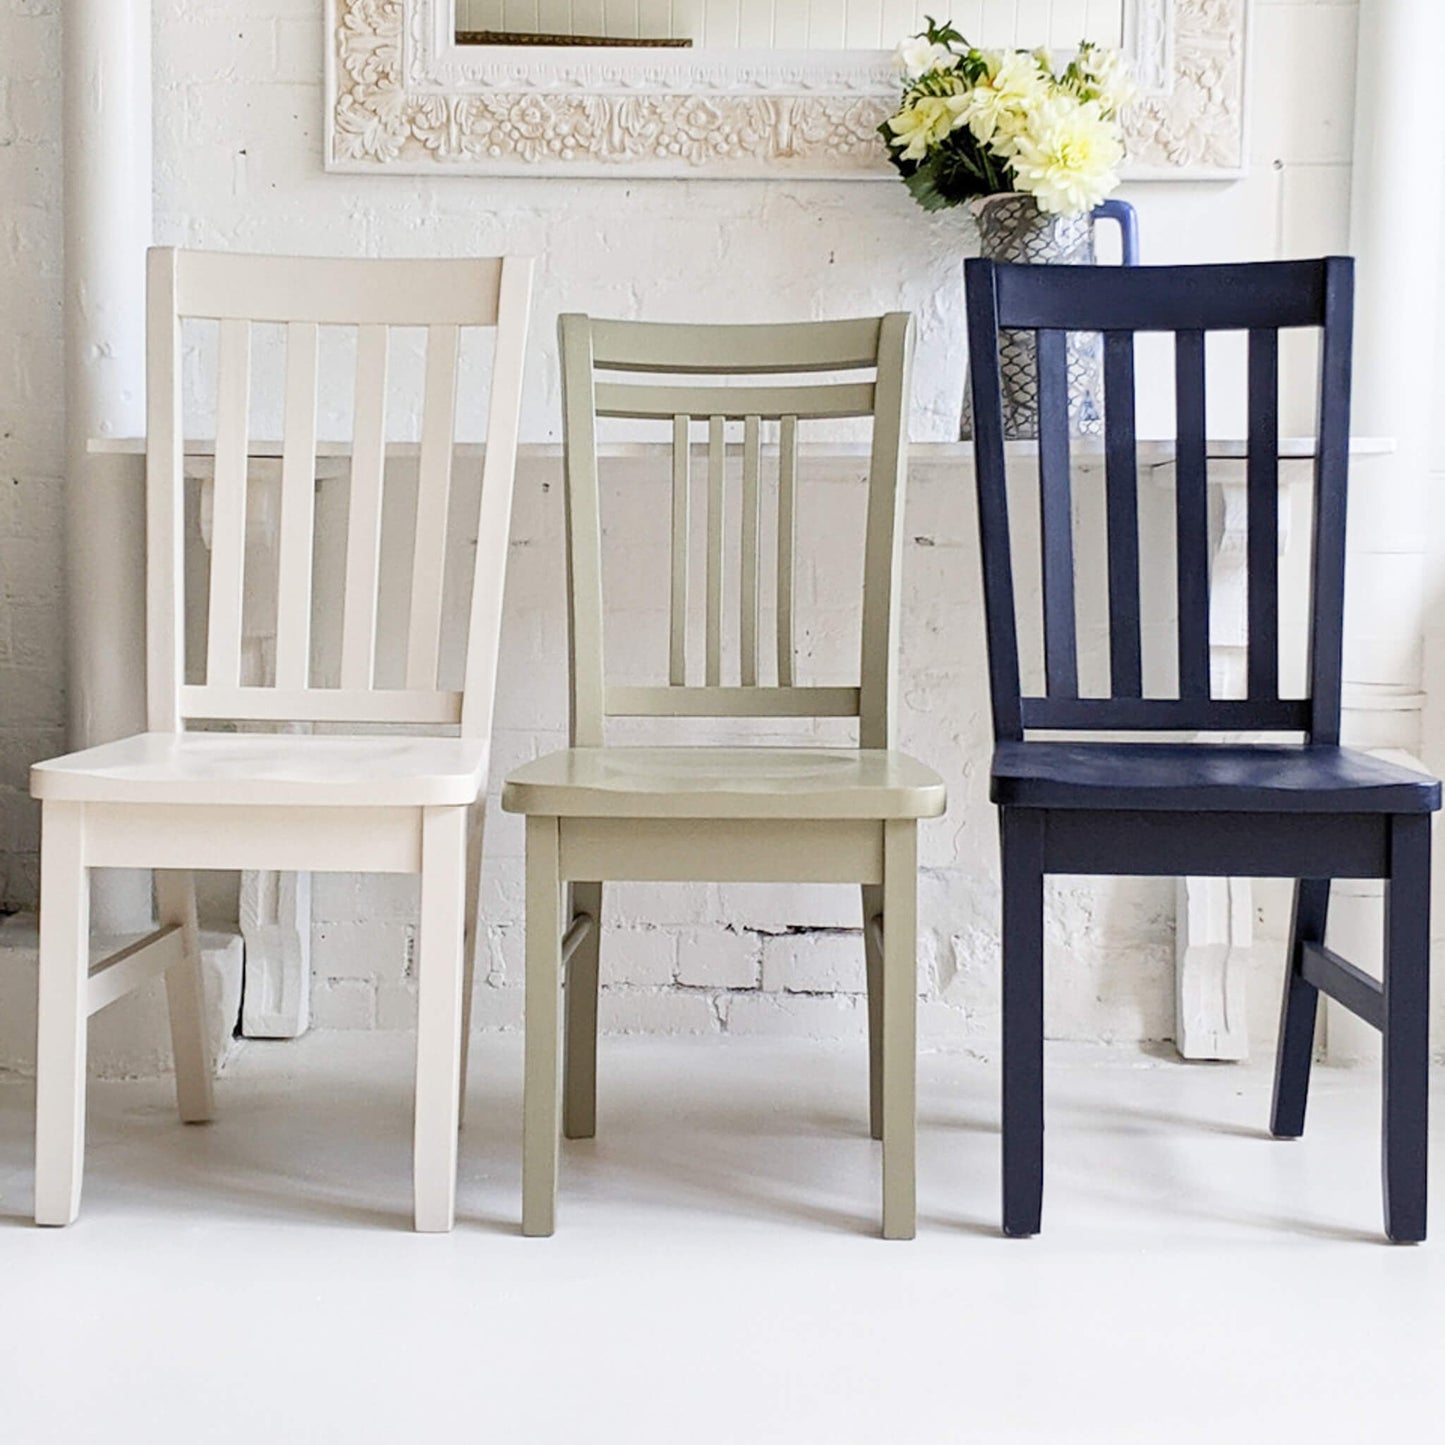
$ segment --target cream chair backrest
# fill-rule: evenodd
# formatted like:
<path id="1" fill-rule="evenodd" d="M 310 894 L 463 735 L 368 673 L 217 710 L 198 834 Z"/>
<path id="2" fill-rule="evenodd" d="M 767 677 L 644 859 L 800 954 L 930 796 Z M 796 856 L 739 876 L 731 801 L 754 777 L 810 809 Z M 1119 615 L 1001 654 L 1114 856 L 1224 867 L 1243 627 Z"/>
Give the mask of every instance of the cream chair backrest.
<path id="1" fill-rule="evenodd" d="M 150 253 L 148 283 L 148 718 L 151 731 L 176 731 L 188 720 L 213 719 L 459 725 L 464 736 L 487 736 L 491 726 L 532 267 L 525 259 L 427 260 L 319 259 L 210 253 L 157 248 Z M 241 685 L 252 326 L 258 323 L 282 324 L 286 339 L 275 686 Z M 424 326 L 427 343 L 415 542 L 411 568 L 404 686 L 377 688 L 375 670 L 390 329 Z M 319 341 L 324 327 L 356 328 L 355 414 L 345 561 L 339 688 L 313 686 L 311 641 Z M 181 322 L 190 317 L 218 322 L 216 457 L 204 682 L 186 686 L 183 647 Z M 443 691 L 438 682 L 445 551 L 454 454 L 461 333 L 471 327 L 495 329 L 496 337 L 463 689 Z"/>

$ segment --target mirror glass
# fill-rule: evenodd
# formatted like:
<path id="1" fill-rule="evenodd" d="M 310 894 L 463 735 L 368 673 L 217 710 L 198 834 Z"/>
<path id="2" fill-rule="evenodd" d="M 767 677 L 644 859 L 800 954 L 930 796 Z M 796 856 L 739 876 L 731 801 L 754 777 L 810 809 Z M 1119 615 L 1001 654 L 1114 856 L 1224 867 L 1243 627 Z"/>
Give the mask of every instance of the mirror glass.
<path id="1" fill-rule="evenodd" d="M 974 43 L 989 47 L 1038 46 L 1071 51 L 1082 38 L 1117 48 L 1122 42 L 1124 0 L 912 0 L 456 0 L 456 37 L 464 44 L 595 44 L 692 46 L 711 49 L 890 50 L 905 36 L 923 28 L 925 14 L 949 18 Z"/>

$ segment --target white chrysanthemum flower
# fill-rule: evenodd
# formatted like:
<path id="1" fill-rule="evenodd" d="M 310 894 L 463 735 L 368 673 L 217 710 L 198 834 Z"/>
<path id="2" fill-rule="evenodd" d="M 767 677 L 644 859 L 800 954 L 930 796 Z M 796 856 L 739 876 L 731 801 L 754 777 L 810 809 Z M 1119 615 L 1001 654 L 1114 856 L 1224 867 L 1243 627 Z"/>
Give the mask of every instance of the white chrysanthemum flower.
<path id="1" fill-rule="evenodd" d="M 1015 138 L 1012 164 L 1019 189 L 1033 195 L 1041 210 L 1057 215 L 1091 211 L 1119 184 L 1115 169 L 1125 154 L 1117 127 L 1105 115 L 1097 101 L 1081 102 L 1065 95 L 1053 95 L 1037 107 L 1029 117 L 1029 123 Z"/>
<path id="2" fill-rule="evenodd" d="M 965 121 L 980 144 L 992 145 L 1006 157 L 1018 132 L 1026 123 L 1030 111 L 1044 101 L 1048 92 L 1048 79 L 1041 71 L 1034 57 L 1026 52 L 989 52 L 984 54 L 988 70 L 969 94 Z"/>
<path id="3" fill-rule="evenodd" d="M 1138 90 L 1127 65 L 1118 52 L 1086 43 L 1080 49 L 1074 65 L 1086 92 L 1082 98 L 1097 100 L 1105 116 L 1112 116 L 1129 104 L 1137 97 Z"/>
<path id="4" fill-rule="evenodd" d="M 946 45 L 930 42 L 924 34 L 905 39 L 899 46 L 895 56 L 895 63 L 905 78 L 912 81 L 934 71 L 950 71 L 958 66 L 960 57 Z"/>
<path id="5" fill-rule="evenodd" d="M 890 119 L 887 124 L 894 137 L 892 144 L 900 149 L 901 158 L 912 161 L 923 160 L 930 149 L 962 123 L 962 112 L 968 102 L 966 96 L 954 95 L 946 97 L 922 97 Z"/>

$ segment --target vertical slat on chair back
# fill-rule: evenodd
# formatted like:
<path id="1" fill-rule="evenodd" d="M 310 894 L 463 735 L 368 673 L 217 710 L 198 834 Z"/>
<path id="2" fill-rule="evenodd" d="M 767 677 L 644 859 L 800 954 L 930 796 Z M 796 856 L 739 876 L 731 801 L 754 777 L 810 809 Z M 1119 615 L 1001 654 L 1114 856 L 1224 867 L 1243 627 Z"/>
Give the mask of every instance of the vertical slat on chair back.
<path id="1" fill-rule="evenodd" d="M 721 687 L 723 578 L 725 562 L 725 475 L 726 453 L 725 418 L 718 414 L 709 418 L 707 496 L 706 597 L 706 686 L 713 688 Z"/>
<path id="2" fill-rule="evenodd" d="M 863 746 L 886 746 L 891 733 L 896 670 L 896 594 L 912 324 L 906 316 L 788 326 L 682 326 L 600 321 L 569 315 L 560 321 L 565 411 L 573 740 L 577 746 L 600 746 L 606 716 L 779 717 L 858 716 Z M 797 686 L 794 590 L 800 422 L 860 417 L 873 419 L 862 655 L 858 686 Z M 596 425 L 598 417 L 657 421 L 671 426 L 672 446 L 666 687 L 606 687 L 603 664 L 601 534 Z M 694 485 L 705 488 L 702 564 L 696 577 L 690 560 Z M 690 620 L 699 593 L 702 613 L 702 656 L 693 656 Z M 764 605 L 769 589 L 775 606 L 770 640 Z M 774 520 L 772 557 L 763 555 L 769 520 Z M 731 576 L 737 577 L 736 613 L 729 602 Z M 700 467 L 693 456 L 698 439 L 706 440 Z M 736 661 L 727 653 L 733 635 L 739 640 Z"/>
<path id="3" fill-rule="evenodd" d="M 150 256 L 148 458 L 150 727 L 170 731 L 188 719 L 354 722 L 451 723 L 474 735 L 490 726 L 531 274 L 529 261 L 335 261 L 156 250 Z M 403 326 L 425 328 L 427 347 L 404 681 L 400 688 L 377 687 L 375 668 L 385 476 L 390 331 Z M 314 686 L 311 673 L 317 413 L 322 327 L 355 329 L 355 413 L 341 617 L 340 686 Z M 256 685 L 241 676 L 254 324 L 283 326 L 286 349 L 277 575 L 275 686 Z M 179 362 L 182 319 L 218 322 L 216 457 L 204 682 L 184 685 L 182 594 L 182 405 Z M 465 673 L 461 690 L 441 690 L 439 668 L 462 328 L 494 328 L 496 335 Z"/>
<path id="4" fill-rule="evenodd" d="M 1134 337 L 1130 331 L 1104 333 L 1106 516 L 1111 691 L 1118 698 L 1142 698 L 1142 658 L 1138 481 L 1136 451 L 1136 415 Z"/>
<path id="5" fill-rule="evenodd" d="M 1175 465 L 1177 648 L 1179 698 L 1192 701 L 1210 697 L 1209 606 L 1209 555 L 1204 331 L 1192 329 L 1175 333 L 1176 461 Z"/>
<path id="6" fill-rule="evenodd" d="M 422 426 L 411 603 L 405 677 L 406 688 L 425 691 L 436 688 L 441 639 L 445 561 L 451 491 L 460 327 L 447 325 L 430 328 L 427 341 L 426 392 Z"/>
<path id="7" fill-rule="evenodd" d="M 287 368 L 278 571 L 277 617 L 288 620 L 276 638 L 276 685 L 289 691 L 307 688 L 310 678 L 312 569 L 314 546 L 314 512 L 319 370 L 319 326 L 310 322 L 291 322 L 287 328 Z"/>
<path id="8" fill-rule="evenodd" d="M 794 666 L 796 643 L 794 615 L 797 522 L 798 423 L 796 417 L 786 416 L 780 421 L 776 545 L 776 642 L 775 661 L 779 687 L 792 688 L 795 684 Z"/>
<path id="9" fill-rule="evenodd" d="M 1049 696 L 1078 697 L 1077 633 L 1073 547 L 1073 504 L 1069 441 L 1068 373 L 1065 331 L 1041 330 L 1037 333 L 1036 356 L 1038 379 L 1040 499 L 1045 666 Z"/>
<path id="10" fill-rule="evenodd" d="M 389 335 L 386 326 L 370 325 L 359 328 L 355 382 L 354 429 L 350 479 L 341 650 L 341 686 L 346 689 L 363 692 L 372 686 L 374 675 L 385 460 L 385 441 Z"/>
<path id="11" fill-rule="evenodd" d="M 1247 694 L 1250 699 L 1263 700 L 1278 696 L 1280 683 L 1279 654 L 1279 458 L 1279 332 L 1268 328 L 1251 329 L 1248 346 L 1247 571 Z"/>
<path id="12" fill-rule="evenodd" d="M 1098 268 L 1014 266 L 971 260 L 966 267 L 971 379 L 992 697 L 997 735 L 1018 738 L 1027 729 L 1303 731 L 1324 742 L 1338 739 L 1353 265 L 1345 258 L 1318 261 L 1206 267 Z M 1248 335 L 1246 483 L 1247 651 L 1245 696 L 1216 698 L 1211 670 L 1206 336 L 1217 330 Z M 1316 455 L 1309 697 L 1281 698 L 1279 609 L 1279 332 L 1297 327 L 1323 333 Z M 1177 684 L 1172 696 L 1145 696 L 1141 620 L 1147 601 L 1141 594 L 1134 342 L 1140 331 L 1173 334 L 1175 412 L 1174 519 Z M 1067 390 L 1067 336 L 1071 332 L 1102 332 L 1104 364 L 1104 478 L 1109 674 L 1106 696 L 1081 696 L 1078 663 L 1073 485 Z M 1042 696 L 1025 697 L 1021 688 L 998 338 L 1009 329 L 1034 333 L 1038 366 L 1040 533 L 1045 688 Z"/>
<path id="13" fill-rule="evenodd" d="M 207 682 L 218 687 L 240 686 L 243 579 L 247 505 L 248 415 L 250 392 L 250 327 L 245 321 L 227 319 L 220 322 L 219 337 L 213 539 L 211 553 L 207 643 Z"/>

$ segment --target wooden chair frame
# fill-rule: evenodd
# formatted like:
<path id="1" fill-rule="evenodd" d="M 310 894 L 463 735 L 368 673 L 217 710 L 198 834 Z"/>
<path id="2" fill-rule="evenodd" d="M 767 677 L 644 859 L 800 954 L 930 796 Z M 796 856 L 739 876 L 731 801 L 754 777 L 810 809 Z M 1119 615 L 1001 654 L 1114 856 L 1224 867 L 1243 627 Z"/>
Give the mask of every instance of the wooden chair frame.
<path id="1" fill-rule="evenodd" d="M 531 1236 L 553 1232 L 560 1133 L 579 1139 L 595 1134 L 598 976 L 604 881 L 765 881 L 850 883 L 861 886 L 869 991 L 871 1128 L 883 1144 L 883 1233 L 911 1238 L 915 1225 L 914 1168 L 917 818 L 942 812 L 943 785 L 927 770 L 896 753 L 898 607 L 912 322 L 901 316 L 788 326 L 686 326 L 560 318 L 565 418 L 572 750 L 523 769 L 508 780 L 502 806 L 527 814 L 527 1024 L 523 1228 Z M 859 686 L 803 687 L 795 679 L 792 593 L 799 421 L 864 416 L 873 419 Z M 604 683 L 602 565 L 596 430 L 598 416 L 671 422 L 674 441 L 669 684 L 662 687 L 611 687 Z M 633 750 L 605 748 L 605 720 L 616 716 L 774 718 L 857 717 L 860 751 L 847 754 L 848 780 L 804 799 L 720 780 L 700 783 L 688 772 L 712 763 L 741 777 L 776 749 L 670 750 L 646 763 L 678 781 L 618 801 L 580 776 Z M 707 426 L 705 640 L 701 686 L 690 680 L 687 656 L 692 419 Z M 724 684 L 723 633 L 727 423 L 743 425 L 738 685 Z M 763 427 L 773 421 L 779 430 L 776 636 L 768 645 L 759 614 L 759 524 Z M 868 380 L 813 378 L 860 371 L 875 373 Z M 763 680 L 769 651 L 775 654 L 776 683 Z"/>
<path id="2" fill-rule="evenodd" d="M 207 1121 L 213 1107 L 192 868 L 412 872 L 421 875 L 414 1177 L 417 1229 L 438 1232 L 453 1225 L 460 1084 L 474 954 L 482 824 L 531 282 L 530 260 L 321 260 L 156 249 L 149 254 L 147 495 L 148 734 L 35 766 L 31 791 L 43 801 L 36 1141 L 36 1222 L 64 1226 L 77 1216 L 82 1176 L 87 1018 L 155 974 L 166 976 L 181 1119 Z M 282 323 L 287 339 L 275 686 L 242 686 L 241 653 L 252 322 Z M 379 689 L 375 676 L 389 329 L 426 326 L 428 339 L 417 520 L 404 687 Z M 311 685 L 311 631 L 319 327 L 358 327 L 358 363 L 339 688 Z M 443 579 L 457 407 L 459 345 L 462 328 L 495 328 L 496 341 L 463 689 L 446 692 L 438 684 Z M 214 537 L 210 565 L 205 682 L 186 685 L 183 647 L 181 319 L 219 322 Z M 89 869 L 101 867 L 155 868 L 159 929 L 114 957 L 89 963 Z M 377 739 L 187 733 L 186 722 L 205 719 L 454 726 L 457 739 L 386 737 L 388 747 L 423 759 L 401 778 L 366 760 Z"/>
<path id="3" fill-rule="evenodd" d="M 1117 269 L 965 264 L 995 751 L 992 794 L 1000 806 L 1003 871 L 1003 1218 L 1006 1233 L 1029 1236 L 1040 1227 L 1043 1177 L 1043 880 L 1046 873 L 1292 877 L 1297 879 L 1271 1125 L 1276 1137 L 1297 1137 L 1303 1126 L 1319 991 L 1383 1032 L 1385 1217 L 1390 1239 L 1424 1238 L 1428 1022 L 1430 813 L 1440 806 L 1439 784 L 1416 773 L 1340 747 L 1353 263 L 1330 259 L 1248 265 Z M 1221 329 L 1248 332 L 1248 652 L 1246 697 L 1221 700 L 1210 693 L 1204 335 Z M 1175 334 L 1178 697 L 1143 695 L 1133 336 L 1148 330 Z M 1307 697 L 1282 697 L 1279 671 L 1278 458 L 1279 331 L 1283 328 L 1317 328 L 1321 337 Z M 1107 560 L 1111 673 L 1107 697 L 1081 695 L 1077 654 L 1073 531 L 1064 343 L 1068 331 L 1102 331 L 1105 349 Z M 1024 697 L 1020 681 L 998 354 L 999 333 L 1008 328 L 1037 333 L 1040 398 L 1039 470 L 1046 696 Z M 1371 979 L 1323 943 L 1331 878 L 1384 878 L 1387 898 L 1384 980 Z M 1053 743 L 1028 738 L 1035 730 L 1301 733 L 1303 746 Z"/>

